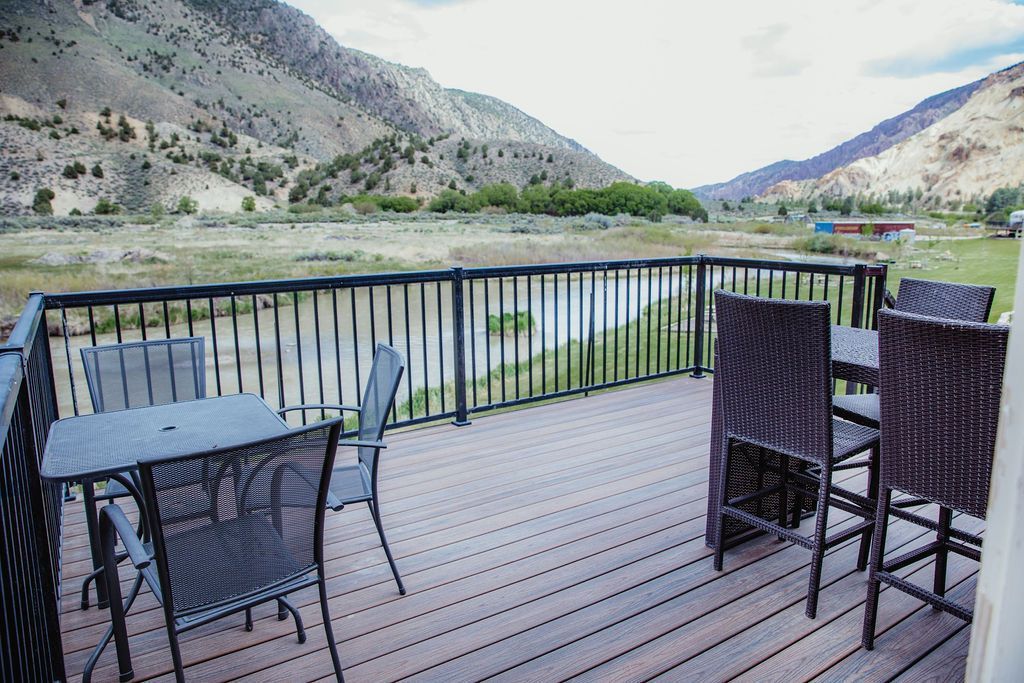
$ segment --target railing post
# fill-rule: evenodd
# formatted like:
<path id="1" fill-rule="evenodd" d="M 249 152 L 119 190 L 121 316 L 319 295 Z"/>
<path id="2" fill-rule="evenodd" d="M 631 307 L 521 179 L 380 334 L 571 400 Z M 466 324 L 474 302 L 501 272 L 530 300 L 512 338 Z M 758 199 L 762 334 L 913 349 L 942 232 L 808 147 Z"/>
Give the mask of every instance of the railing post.
<path id="1" fill-rule="evenodd" d="M 865 282 L 865 264 L 856 264 L 854 267 L 854 286 L 850 321 L 851 327 L 862 327 L 863 321 L 864 306 Z"/>
<path id="2" fill-rule="evenodd" d="M 705 315 L 706 289 L 706 268 L 704 256 L 700 255 L 697 267 L 697 279 L 696 302 L 697 313 L 694 331 L 695 338 L 694 349 L 694 369 L 690 377 L 699 378 L 704 377 L 703 369 L 704 351 Z"/>
<path id="3" fill-rule="evenodd" d="M 875 276 L 874 300 L 872 304 L 872 308 L 869 325 L 873 329 L 877 330 L 878 326 L 878 311 L 885 306 L 886 296 L 888 295 L 887 284 L 887 266 L 883 264 L 874 266 L 874 268 L 879 270 L 879 274 Z"/>
<path id="4" fill-rule="evenodd" d="M 462 267 L 452 267 L 452 294 L 455 384 L 456 414 L 453 424 L 457 426 L 465 426 L 470 424 L 468 417 L 466 381 L 465 319 L 463 281 L 464 283 L 463 271 Z"/>

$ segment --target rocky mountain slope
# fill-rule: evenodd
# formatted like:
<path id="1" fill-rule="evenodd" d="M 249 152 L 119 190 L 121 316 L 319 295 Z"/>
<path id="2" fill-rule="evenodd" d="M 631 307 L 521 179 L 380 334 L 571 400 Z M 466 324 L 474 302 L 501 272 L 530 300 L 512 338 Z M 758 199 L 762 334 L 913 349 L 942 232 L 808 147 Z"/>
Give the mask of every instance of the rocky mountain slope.
<path id="1" fill-rule="evenodd" d="M 31 198 L 41 186 L 55 191 L 54 211 L 89 210 L 100 193 L 135 211 L 157 203 L 172 207 L 180 195 L 203 195 L 201 209 L 238 210 L 241 196 L 257 194 L 260 206 L 287 199 L 300 172 L 345 154 L 361 155 L 360 168 L 330 181 L 324 202 L 365 191 L 429 197 L 451 184 L 468 189 L 504 180 L 523 185 L 536 175 L 597 187 L 629 176 L 509 104 L 488 96 L 441 88 L 425 71 L 397 65 L 340 45 L 303 13 L 273 0 L 6 0 L 0 18 L 0 144 L 5 151 L 0 178 L 0 209 L 7 213 L 31 212 Z M 104 178 L 64 176 L 64 168 L 76 161 L 90 168 L 103 159 Z M 411 163 L 395 164 L 393 150 L 416 152 Z M 123 114 L 135 135 L 118 136 L 118 120 Z"/>
<path id="2" fill-rule="evenodd" d="M 726 182 L 706 185 L 694 189 L 695 194 L 707 198 L 737 200 L 745 197 L 759 195 L 768 188 L 783 181 L 793 181 L 817 178 L 858 159 L 878 154 L 944 118 L 963 106 L 984 80 L 980 80 L 927 98 L 908 111 L 883 121 L 871 129 L 823 153 L 802 161 L 783 160 L 753 171 L 742 174 Z"/>
<path id="3" fill-rule="evenodd" d="M 1001 187 L 1024 185 L 1024 62 L 993 74 L 984 79 L 962 106 L 939 121 L 880 153 L 860 159 L 813 180 L 783 182 L 767 189 L 762 195 L 769 199 L 794 199 L 859 195 L 883 196 L 910 191 L 920 193 L 925 203 L 952 204 L 979 200 Z"/>

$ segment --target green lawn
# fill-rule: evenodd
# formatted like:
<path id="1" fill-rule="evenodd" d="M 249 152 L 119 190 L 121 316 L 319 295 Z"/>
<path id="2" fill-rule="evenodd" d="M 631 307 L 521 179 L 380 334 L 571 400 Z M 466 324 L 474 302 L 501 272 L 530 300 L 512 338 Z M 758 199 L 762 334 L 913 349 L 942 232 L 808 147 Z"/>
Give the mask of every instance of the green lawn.
<path id="1" fill-rule="evenodd" d="M 889 269 L 888 288 L 896 295 L 901 276 L 993 286 L 997 289 L 990 322 L 995 322 L 1000 314 L 1013 309 L 1016 276 L 1022 240 L 986 238 L 980 239 L 934 242 L 918 242 L 919 249 L 911 256 L 907 256 Z M 920 268 L 909 267 L 914 262 L 920 263 Z"/>

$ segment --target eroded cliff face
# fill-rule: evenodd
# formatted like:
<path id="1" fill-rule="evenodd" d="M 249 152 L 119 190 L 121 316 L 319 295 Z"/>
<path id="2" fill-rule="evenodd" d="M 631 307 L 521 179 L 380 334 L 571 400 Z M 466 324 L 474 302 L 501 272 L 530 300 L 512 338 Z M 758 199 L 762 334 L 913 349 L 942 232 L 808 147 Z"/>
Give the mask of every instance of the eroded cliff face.
<path id="1" fill-rule="evenodd" d="M 985 79 L 960 108 L 903 141 L 875 155 L 858 160 L 816 179 L 776 184 L 764 192 L 764 198 L 785 200 L 811 197 L 882 194 L 921 190 L 926 201 L 931 198 L 947 201 L 964 200 L 988 194 L 1000 187 L 1024 185 L 1024 63 L 993 74 Z"/>

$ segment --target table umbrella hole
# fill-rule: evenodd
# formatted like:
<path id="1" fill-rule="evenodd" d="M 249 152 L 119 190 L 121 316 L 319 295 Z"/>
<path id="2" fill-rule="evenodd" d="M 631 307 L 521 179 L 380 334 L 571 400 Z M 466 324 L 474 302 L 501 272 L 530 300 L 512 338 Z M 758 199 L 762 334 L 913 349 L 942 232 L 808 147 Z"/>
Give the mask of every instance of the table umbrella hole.
<path id="1" fill-rule="evenodd" d="M 168 426 L 161 427 L 160 426 L 159 431 L 166 432 L 174 430 L 178 428 L 177 425 L 170 425 Z"/>

